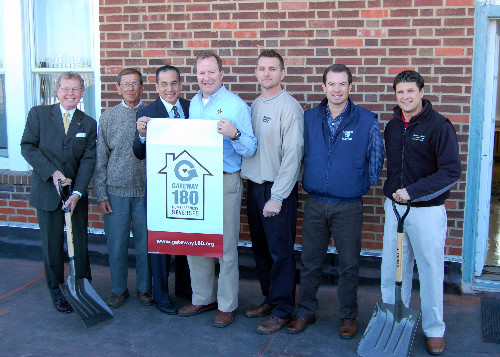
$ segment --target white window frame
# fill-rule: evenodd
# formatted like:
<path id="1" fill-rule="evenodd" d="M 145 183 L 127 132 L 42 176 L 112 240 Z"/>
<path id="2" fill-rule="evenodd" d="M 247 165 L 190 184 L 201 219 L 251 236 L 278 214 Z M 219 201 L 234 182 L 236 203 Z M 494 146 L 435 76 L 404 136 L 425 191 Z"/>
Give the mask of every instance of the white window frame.
<path id="1" fill-rule="evenodd" d="M 9 0 L 3 2 L 3 17 L 0 21 L 3 25 L 3 33 L 9 35 L 4 38 L 5 58 L 4 65 L 8 144 L 8 157 L 0 157 L 0 169 L 9 169 L 15 171 L 26 171 L 31 169 L 30 165 L 25 161 L 21 154 L 20 143 L 29 109 L 35 105 L 39 105 L 39 97 L 36 93 L 33 84 L 32 73 L 43 73 L 60 72 L 60 69 L 34 68 L 31 50 L 33 47 L 31 42 L 33 37 L 28 34 L 33 28 L 32 17 L 26 15 L 32 7 L 32 0 Z M 99 24 L 99 0 L 91 0 L 91 25 L 93 34 L 92 38 L 93 42 L 92 67 L 84 71 L 94 73 L 95 93 L 95 114 L 100 116 L 101 108 L 100 51 Z"/>
<path id="2" fill-rule="evenodd" d="M 3 63 L 3 64 L 0 68 L 0 75 L 5 75 L 5 63 Z M 3 39 L 6 37 L 5 34 L 6 33 L 4 28 L 1 28 L 2 32 L 1 31 L 0 36 L 2 36 L 2 40 Z M 3 0 L 0 0 L 0 6 L 2 9 L 1 13 L 0 11 L 0 16 L 2 16 L 4 12 L 3 11 Z M 2 51 L 2 49 L 5 55 L 5 46 L 2 47 L 4 48 L 0 48 L 0 51 Z M 6 134 L 8 133 L 0 133 L 0 135 Z M 5 92 L 4 94 L 4 101 L 5 99 Z M 0 20 L 4 21 L 1 19 L 0 19 Z M 5 86 L 5 83 L 4 84 Z M 3 153 L 2 154 L 3 156 Z"/>

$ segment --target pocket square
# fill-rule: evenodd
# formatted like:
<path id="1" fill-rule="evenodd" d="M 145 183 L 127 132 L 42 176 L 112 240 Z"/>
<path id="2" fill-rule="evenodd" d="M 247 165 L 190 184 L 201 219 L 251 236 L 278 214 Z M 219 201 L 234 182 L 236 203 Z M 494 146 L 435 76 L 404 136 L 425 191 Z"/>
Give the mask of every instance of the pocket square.
<path id="1" fill-rule="evenodd" d="M 76 137 L 86 137 L 86 133 L 78 133 L 77 132 Z"/>

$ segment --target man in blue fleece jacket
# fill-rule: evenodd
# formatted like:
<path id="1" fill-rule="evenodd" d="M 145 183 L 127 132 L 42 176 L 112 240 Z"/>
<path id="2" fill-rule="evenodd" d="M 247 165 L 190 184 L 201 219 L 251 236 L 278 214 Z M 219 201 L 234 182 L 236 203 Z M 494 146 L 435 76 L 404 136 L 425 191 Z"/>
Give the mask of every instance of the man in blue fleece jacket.
<path id="1" fill-rule="evenodd" d="M 352 74 L 347 66 L 340 64 L 334 64 L 326 69 L 323 75 L 323 88 L 327 97 L 316 107 L 304 112 L 304 174 L 302 185 L 308 196 L 305 204 L 302 231 L 302 252 L 301 257 L 303 265 L 300 275 L 300 290 L 296 316 L 288 326 L 287 332 L 294 334 L 302 332 L 309 324 L 315 321 L 315 314 L 319 307 L 316 295 L 320 284 L 322 273 L 322 266 L 332 234 L 339 257 L 340 270 L 338 286 L 338 294 L 341 321 L 340 337 L 344 339 L 352 339 L 356 333 L 357 297 L 363 216 L 362 196 L 367 192 L 370 186 L 377 183 L 383 166 L 384 150 L 380 127 L 375 114 L 354 104 L 349 98 L 349 93 L 352 88 Z"/>

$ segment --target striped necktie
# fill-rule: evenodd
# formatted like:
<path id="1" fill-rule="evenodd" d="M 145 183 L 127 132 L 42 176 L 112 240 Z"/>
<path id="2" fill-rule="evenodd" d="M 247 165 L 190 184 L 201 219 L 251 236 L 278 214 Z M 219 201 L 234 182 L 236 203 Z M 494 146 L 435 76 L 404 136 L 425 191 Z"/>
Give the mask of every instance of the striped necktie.
<path id="1" fill-rule="evenodd" d="M 67 110 L 64 115 L 63 124 L 64 124 L 65 134 L 67 134 L 69 127 L 70 124 L 69 119 L 69 113 Z"/>
<path id="2" fill-rule="evenodd" d="M 174 118 L 180 118 L 180 115 L 178 111 L 177 106 L 174 105 L 172 108 L 172 109 L 174 113 Z"/>

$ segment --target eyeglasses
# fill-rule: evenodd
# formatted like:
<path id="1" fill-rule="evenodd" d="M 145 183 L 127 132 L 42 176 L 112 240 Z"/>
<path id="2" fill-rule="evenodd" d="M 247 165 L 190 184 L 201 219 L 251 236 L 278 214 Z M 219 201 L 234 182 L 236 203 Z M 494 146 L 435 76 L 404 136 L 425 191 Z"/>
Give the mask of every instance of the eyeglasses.
<path id="1" fill-rule="evenodd" d="M 166 87 L 170 86 L 174 88 L 175 88 L 179 86 L 179 82 L 175 81 L 174 81 L 170 83 L 166 82 L 160 82 L 159 85 L 161 88 L 168 88 Z"/>
<path id="2" fill-rule="evenodd" d="M 131 87 L 136 88 L 141 85 L 139 82 L 134 82 L 132 83 L 121 83 L 120 86 L 125 88 L 129 88 Z"/>
<path id="3" fill-rule="evenodd" d="M 78 88 L 59 88 L 59 90 L 60 90 L 64 93 L 75 92 L 73 93 L 79 92 L 82 88 L 80 87 Z"/>

